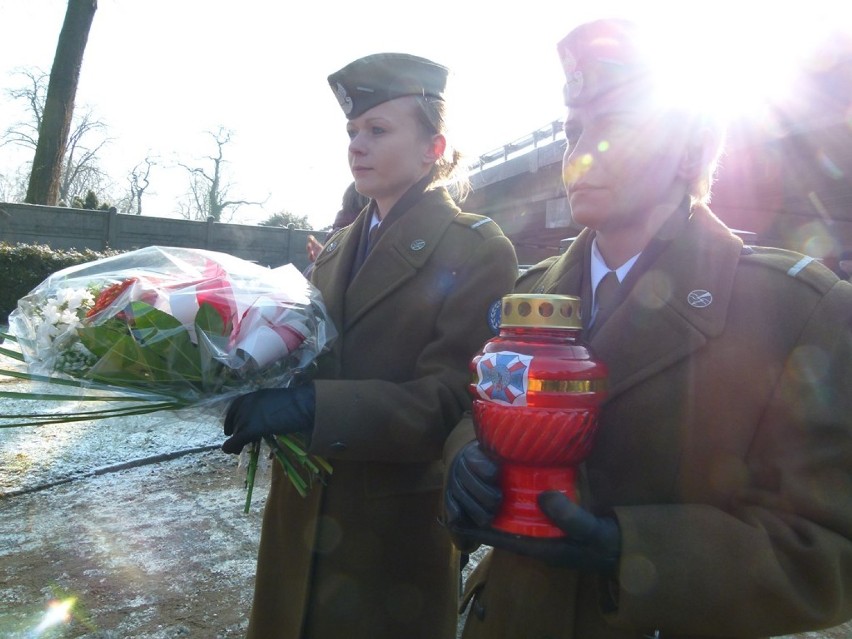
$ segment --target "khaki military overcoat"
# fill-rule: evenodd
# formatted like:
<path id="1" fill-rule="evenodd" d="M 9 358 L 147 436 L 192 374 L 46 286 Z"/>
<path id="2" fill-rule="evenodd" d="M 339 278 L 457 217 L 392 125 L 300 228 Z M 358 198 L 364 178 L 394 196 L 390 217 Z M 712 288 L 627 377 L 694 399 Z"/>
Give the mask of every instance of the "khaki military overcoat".
<path id="1" fill-rule="evenodd" d="M 315 263 L 312 280 L 322 293 L 329 315 L 340 334 L 316 379 L 316 415 L 310 451 L 327 457 L 334 470 L 326 486 L 315 485 L 307 498 L 299 497 L 275 466 L 264 518 L 249 636 L 258 639 L 415 639 L 455 638 L 459 575 L 458 559 L 446 531 L 439 525 L 442 448 L 446 437 L 468 407 L 469 360 L 492 334 L 488 323 L 489 307 L 511 288 L 518 273 L 514 248 L 495 223 L 488 218 L 461 212 L 444 189 L 429 190 L 400 218 L 383 230 L 362 267 L 352 275 L 360 240 L 370 219 L 366 209 L 353 224 L 331 237 Z"/>
<path id="2" fill-rule="evenodd" d="M 589 509 L 615 512 L 623 537 L 621 561 L 614 581 L 577 573 L 503 551 L 493 551 L 468 582 L 470 602 L 465 639 L 598 639 L 716 637 L 765 637 L 836 625 L 852 617 L 852 287 L 812 259 L 782 250 L 746 246 L 706 209 L 698 206 L 688 215 L 676 216 L 637 261 L 621 288 L 622 302 L 589 333 L 591 347 L 610 367 L 610 396 L 603 408 L 597 440 L 584 469 L 582 500 Z M 565 254 L 526 272 L 516 290 L 589 296 L 587 274 L 592 233 L 585 229 Z M 473 436 L 471 422 L 463 420 L 447 443 L 448 460 Z"/>

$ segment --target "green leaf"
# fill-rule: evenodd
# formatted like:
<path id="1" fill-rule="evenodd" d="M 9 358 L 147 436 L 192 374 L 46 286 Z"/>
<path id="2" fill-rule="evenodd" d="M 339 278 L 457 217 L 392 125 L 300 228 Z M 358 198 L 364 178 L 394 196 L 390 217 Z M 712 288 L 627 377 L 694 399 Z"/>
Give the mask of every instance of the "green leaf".
<path id="1" fill-rule="evenodd" d="M 135 301 L 132 305 L 132 312 L 134 319 L 133 336 L 142 348 L 155 357 L 151 363 L 172 373 L 171 378 L 177 378 L 193 382 L 200 382 L 203 376 L 198 348 L 193 344 L 188 331 L 176 318 L 149 305 Z"/>
<path id="2" fill-rule="evenodd" d="M 121 386 L 142 387 L 149 386 L 158 376 L 153 372 L 144 352 L 130 334 L 124 334 L 112 344 L 109 350 L 103 353 L 98 360 L 86 373 L 86 377 L 103 382 L 109 382 Z"/>
<path id="3" fill-rule="evenodd" d="M 77 333 L 83 345 L 87 349 L 98 358 L 102 358 L 112 349 L 114 345 L 128 334 L 127 325 L 118 320 L 112 318 L 103 323 L 95 326 L 87 326 L 78 328 Z"/>
<path id="4" fill-rule="evenodd" d="M 211 336 L 226 336 L 230 334 L 230 321 L 227 328 L 220 313 L 210 304 L 205 302 L 200 305 L 195 318 L 195 328 Z"/>
<path id="5" fill-rule="evenodd" d="M 187 332 L 177 319 L 143 302 L 133 302 L 129 310 L 133 328 L 121 322 L 110 322 L 80 330 L 81 340 L 100 359 L 86 372 L 86 378 L 119 386 L 149 390 L 153 387 L 170 396 L 196 395 L 199 390 L 200 372 L 192 343 Z"/>
<path id="6" fill-rule="evenodd" d="M 225 383 L 227 371 L 225 365 L 216 358 L 220 353 L 227 352 L 230 332 L 231 323 L 225 324 L 221 316 L 212 305 L 202 302 L 195 318 L 195 325 L 202 379 L 202 386 L 207 393 L 214 393 L 219 391 Z"/>

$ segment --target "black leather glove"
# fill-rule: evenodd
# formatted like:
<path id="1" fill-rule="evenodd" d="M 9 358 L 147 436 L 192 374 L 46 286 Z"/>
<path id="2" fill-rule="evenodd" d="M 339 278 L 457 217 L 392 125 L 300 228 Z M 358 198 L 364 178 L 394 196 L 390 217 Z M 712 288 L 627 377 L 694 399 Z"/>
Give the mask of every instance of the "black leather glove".
<path id="1" fill-rule="evenodd" d="M 536 538 L 506 533 L 490 529 L 477 531 L 477 536 L 482 543 L 537 559 L 553 565 L 584 571 L 597 572 L 607 575 L 614 575 L 617 570 L 621 547 L 621 533 L 616 519 L 610 516 L 598 517 L 571 501 L 567 496 L 557 491 L 545 491 L 538 496 L 538 503 L 541 509 L 554 524 L 566 533 L 566 537 L 554 538 Z"/>
<path id="2" fill-rule="evenodd" d="M 452 461 L 449 469 L 445 494 L 446 525 L 453 531 L 471 527 L 488 527 L 496 515 L 502 500 L 502 493 L 499 486 L 499 466 L 483 451 L 478 442 L 474 441 L 469 443 L 462 448 Z"/>
<path id="3" fill-rule="evenodd" d="M 222 445 L 222 450 L 227 453 L 238 454 L 246 444 L 258 441 L 265 436 L 289 434 L 298 432 L 309 433 L 313 427 L 315 408 L 315 390 L 312 382 L 294 387 L 258 390 L 240 396 L 233 400 L 228 409 L 224 422 L 224 434 L 230 437 Z"/>

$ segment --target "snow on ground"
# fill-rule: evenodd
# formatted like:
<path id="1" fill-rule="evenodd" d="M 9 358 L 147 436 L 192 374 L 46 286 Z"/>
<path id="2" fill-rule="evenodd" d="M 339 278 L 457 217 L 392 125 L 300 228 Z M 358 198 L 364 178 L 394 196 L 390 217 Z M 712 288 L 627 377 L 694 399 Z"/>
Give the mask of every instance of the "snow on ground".
<path id="1" fill-rule="evenodd" d="M 157 414 L 47 426 L 0 429 L 0 635 L 6 639 L 54 638 L 109 639 L 169 639 L 180 637 L 235 639 L 244 636 L 251 600 L 262 511 L 268 489 L 268 461 L 259 473 L 250 513 L 244 514 L 244 472 L 235 458 L 217 450 L 223 438 L 220 418 L 197 413 Z M 70 619 L 48 626 L 51 600 L 67 601 L 76 598 Z M 825 631 L 796 635 L 802 639 L 838 639 L 852 636 L 849 624 Z M 32 411 L 31 403 L 0 398 L 0 416 Z M 41 401 L 38 410 L 82 411 L 90 409 L 92 404 L 72 403 L 52 405 Z M 33 390 L 27 383 L 0 378 L 0 390 Z M 474 556 L 465 573 L 481 559 L 481 551 Z"/>
<path id="2" fill-rule="evenodd" d="M 98 472 L 115 465 L 202 447 L 215 447 L 223 441 L 221 422 L 214 416 L 184 419 L 194 414 L 154 413 L 152 414 L 50 425 L 13 428 L 0 430 L 0 494 L 34 490 L 40 486 L 68 480 L 87 473 Z M 102 407 L 103 403 L 30 401 L 0 398 L 0 416 L 33 412 L 77 413 Z M 0 377 L 0 390 L 16 392 L 33 392 L 33 387 L 27 382 L 5 381 Z"/>

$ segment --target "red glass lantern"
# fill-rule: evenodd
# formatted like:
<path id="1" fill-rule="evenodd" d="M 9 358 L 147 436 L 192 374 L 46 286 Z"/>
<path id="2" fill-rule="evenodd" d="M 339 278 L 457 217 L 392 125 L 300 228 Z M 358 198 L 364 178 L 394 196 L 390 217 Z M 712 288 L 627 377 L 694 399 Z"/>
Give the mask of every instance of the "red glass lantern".
<path id="1" fill-rule="evenodd" d="M 503 297 L 499 335 L 489 340 L 471 362 L 474 425 L 481 447 L 501 463 L 502 507 L 492 525 L 497 530 L 536 537 L 557 537 L 565 535 L 538 509 L 537 496 L 545 490 L 560 490 L 575 502 L 577 467 L 589 454 L 597 426 L 599 407 L 606 395 L 607 369 L 581 341 L 580 299 L 572 296 L 515 294 Z"/>

